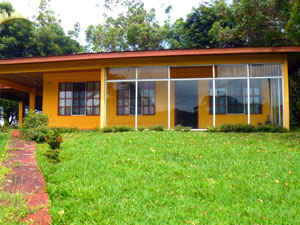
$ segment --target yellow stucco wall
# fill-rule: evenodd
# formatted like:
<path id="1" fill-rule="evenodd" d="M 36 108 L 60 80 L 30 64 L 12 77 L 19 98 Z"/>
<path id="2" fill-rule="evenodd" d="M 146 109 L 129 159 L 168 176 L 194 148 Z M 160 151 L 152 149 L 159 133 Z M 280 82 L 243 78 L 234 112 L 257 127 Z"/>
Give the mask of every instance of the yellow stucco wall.
<path id="1" fill-rule="evenodd" d="M 60 82 L 79 82 L 96 81 L 100 81 L 101 77 L 101 70 L 96 71 L 76 71 L 66 72 L 44 73 L 43 76 L 44 81 L 43 98 L 43 113 L 47 114 L 49 118 L 49 126 L 51 127 L 55 126 L 64 127 L 71 127 L 69 126 L 77 127 L 80 129 L 92 129 L 96 127 L 100 127 L 100 116 L 58 116 L 58 88 Z"/>
<path id="2" fill-rule="evenodd" d="M 125 59 L 97 60 L 89 60 L 74 62 L 61 62 L 34 64 L 28 64 L 21 66 L 13 67 L 7 66 L 1 67 L 3 73 L 7 71 L 14 72 L 32 72 L 49 71 L 44 73 L 43 108 L 43 112 L 48 114 L 50 121 L 50 126 L 76 126 L 81 129 L 92 129 L 96 127 L 103 127 L 105 119 L 104 114 L 105 99 L 104 98 L 104 82 L 101 82 L 101 116 L 58 116 L 58 82 L 76 82 L 97 81 L 104 80 L 105 74 L 104 68 L 113 67 L 157 66 L 188 65 L 215 64 L 261 63 L 284 63 L 285 113 L 285 127 L 289 128 L 288 84 L 287 59 L 286 54 L 244 54 L 242 55 L 191 56 L 181 57 L 165 57 L 147 58 Z M 168 127 L 167 117 L 168 119 L 167 104 L 167 82 L 157 82 L 156 103 L 156 115 L 152 116 L 139 116 L 138 121 L 138 126 L 162 125 Z M 116 116 L 116 91 L 108 89 L 107 94 L 111 96 L 112 101 L 107 103 L 106 126 L 126 125 L 135 126 L 134 116 Z M 208 106 L 209 102 L 209 95 L 199 98 L 199 128 L 204 128 L 207 126 L 212 126 L 212 115 L 209 115 L 208 108 L 201 110 Z M 224 123 L 247 123 L 247 115 L 216 115 L 216 125 Z M 265 104 L 263 110 L 263 115 L 251 115 L 251 124 L 264 123 L 269 110 Z M 174 127 L 174 108 L 172 104 L 174 103 L 174 90 L 171 86 L 171 127 Z M 205 90 L 209 93 L 208 86 L 205 87 L 200 85 L 202 94 Z M 63 70 L 74 70 L 71 72 L 57 72 Z M 96 71 L 80 71 L 93 69 Z"/>

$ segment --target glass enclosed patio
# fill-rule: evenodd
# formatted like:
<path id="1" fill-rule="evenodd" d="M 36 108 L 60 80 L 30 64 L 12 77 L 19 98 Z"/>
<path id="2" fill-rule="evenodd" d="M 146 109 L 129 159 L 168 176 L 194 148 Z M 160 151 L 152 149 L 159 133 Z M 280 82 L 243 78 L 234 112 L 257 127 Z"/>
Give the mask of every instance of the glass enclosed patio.
<path id="1" fill-rule="evenodd" d="M 234 124 L 241 123 L 245 124 L 262 125 L 268 124 L 284 126 L 283 75 L 283 64 L 257 64 L 235 64 L 213 65 L 174 66 L 154 67 L 107 68 L 105 76 L 105 126 L 121 126 L 126 125 L 136 128 L 142 126 L 147 128 L 151 126 L 160 125 L 170 129 L 177 125 L 188 126 L 194 129 L 205 129 L 209 126 L 218 126 L 224 124 Z"/>

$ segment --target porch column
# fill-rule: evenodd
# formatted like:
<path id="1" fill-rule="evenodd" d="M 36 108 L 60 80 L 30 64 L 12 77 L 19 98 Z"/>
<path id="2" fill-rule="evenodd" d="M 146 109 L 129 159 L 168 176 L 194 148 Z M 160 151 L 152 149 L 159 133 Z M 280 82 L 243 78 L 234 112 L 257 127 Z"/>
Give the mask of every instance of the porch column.
<path id="1" fill-rule="evenodd" d="M 23 115 L 24 104 L 23 101 L 19 101 L 19 127 L 21 127 L 23 122 L 23 117 L 24 113 Z"/>
<path id="2" fill-rule="evenodd" d="M 32 88 L 29 94 L 30 94 L 29 103 L 29 110 L 31 111 L 35 111 L 36 107 L 36 89 L 34 88 Z"/>
<path id="3" fill-rule="evenodd" d="M 106 112 L 105 107 L 105 90 L 106 92 L 105 87 L 105 69 L 103 66 L 101 69 L 101 94 L 100 111 L 100 129 L 104 128 L 105 124 L 105 110 Z"/>
<path id="4" fill-rule="evenodd" d="M 289 113 L 290 115 L 289 108 L 289 91 L 288 74 L 288 58 L 286 53 L 284 60 L 283 67 L 283 94 L 282 94 L 283 99 L 283 103 L 284 109 L 283 107 L 284 112 L 284 116 L 283 121 L 284 121 L 283 125 L 286 129 L 290 130 L 290 118 Z"/>

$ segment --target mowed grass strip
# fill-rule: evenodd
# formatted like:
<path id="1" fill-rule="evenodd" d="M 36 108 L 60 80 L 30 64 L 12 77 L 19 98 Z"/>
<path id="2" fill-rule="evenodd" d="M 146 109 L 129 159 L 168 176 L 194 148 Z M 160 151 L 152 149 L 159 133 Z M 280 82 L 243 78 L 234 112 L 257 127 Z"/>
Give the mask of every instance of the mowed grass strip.
<path id="1" fill-rule="evenodd" d="M 43 154 L 48 147 L 46 144 L 38 145 L 38 162 L 46 178 L 47 189 L 51 199 L 51 215 L 55 224 L 247 224 L 251 223 L 258 224 L 272 223 L 277 224 L 296 224 L 300 222 L 300 165 L 300 133 L 274 134 L 232 134 L 193 132 L 186 133 L 178 132 L 135 132 L 102 134 L 98 132 L 79 132 L 65 135 L 61 151 L 61 162 L 57 164 L 51 164 Z"/>
<path id="2" fill-rule="evenodd" d="M 3 154 L 4 154 L 5 148 L 7 144 L 9 139 L 9 134 L 11 133 L 4 133 L 0 132 L 0 159 Z M 1 160 L 0 162 L 1 164 Z"/>

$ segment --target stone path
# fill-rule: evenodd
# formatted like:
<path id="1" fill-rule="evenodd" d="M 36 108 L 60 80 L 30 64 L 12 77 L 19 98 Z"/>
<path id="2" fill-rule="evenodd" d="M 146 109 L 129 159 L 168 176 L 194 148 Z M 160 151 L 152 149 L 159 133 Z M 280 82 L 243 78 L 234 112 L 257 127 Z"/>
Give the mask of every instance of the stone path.
<path id="1" fill-rule="evenodd" d="M 20 134 L 18 130 L 14 130 L 8 145 L 7 152 L 9 156 L 8 161 L 3 162 L 3 165 L 12 169 L 12 171 L 6 179 L 4 183 L 4 190 L 8 192 L 15 193 L 23 193 L 25 196 L 27 201 L 27 205 L 34 213 L 29 215 L 28 217 L 21 221 L 31 221 L 29 224 L 47 225 L 51 223 L 51 218 L 49 214 L 48 206 L 49 200 L 46 190 L 45 181 L 42 172 L 38 168 L 37 163 L 35 159 L 36 147 L 35 143 L 25 141 L 20 139 Z"/>

